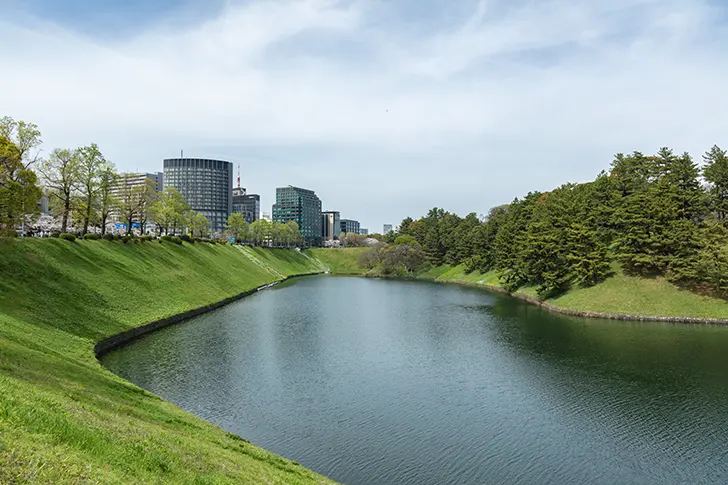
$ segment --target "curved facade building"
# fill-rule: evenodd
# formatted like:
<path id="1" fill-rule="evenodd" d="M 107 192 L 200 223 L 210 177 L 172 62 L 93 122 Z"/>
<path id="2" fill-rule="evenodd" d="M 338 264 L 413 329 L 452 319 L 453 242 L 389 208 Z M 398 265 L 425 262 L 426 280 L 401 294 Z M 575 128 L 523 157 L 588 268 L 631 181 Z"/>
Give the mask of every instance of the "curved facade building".
<path id="1" fill-rule="evenodd" d="M 172 187 L 179 191 L 194 211 L 201 213 L 209 220 L 212 232 L 223 232 L 228 218 L 232 210 L 232 196 L 233 164 L 227 161 L 193 158 L 173 158 L 164 160 L 164 188 Z"/>

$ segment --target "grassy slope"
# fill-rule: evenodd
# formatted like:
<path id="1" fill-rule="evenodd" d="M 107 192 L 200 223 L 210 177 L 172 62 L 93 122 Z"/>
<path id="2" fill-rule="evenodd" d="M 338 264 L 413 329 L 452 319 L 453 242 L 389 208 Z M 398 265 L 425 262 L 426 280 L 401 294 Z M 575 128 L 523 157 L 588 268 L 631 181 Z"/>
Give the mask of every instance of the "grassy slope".
<path id="1" fill-rule="evenodd" d="M 614 275 L 601 284 L 590 288 L 575 288 L 561 296 L 546 301 L 557 307 L 581 311 L 646 316 L 678 316 L 728 319 L 728 304 L 725 300 L 703 296 L 678 288 L 662 278 L 649 279 L 627 276 L 615 265 Z M 451 268 L 445 266 L 432 269 L 429 273 L 435 273 L 436 281 L 451 282 L 462 282 L 499 287 L 498 277 L 493 271 L 483 274 L 476 272 L 466 275 L 461 266 Z M 536 296 L 535 288 L 523 288 L 517 292 L 533 297 Z"/>
<path id="2" fill-rule="evenodd" d="M 96 360 L 92 351 L 95 341 L 125 329 L 198 307 L 276 280 L 283 275 L 319 271 L 321 266 L 305 254 L 284 250 L 266 250 L 203 244 L 177 246 L 169 243 L 124 244 L 104 241 L 18 240 L 0 243 L 0 483 L 259 483 L 302 484 L 331 482 L 297 465 L 254 446 L 171 405 L 108 372 Z"/>
<path id="3" fill-rule="evenodd" d="M 595 287 L 587 288 L 575 288 L 563 295 L 547 301 L 552 305 L 563 308 L 581 311 L 646 316 L 677 316 L 728 319 L 728 304 L 725 300 L 703 296 L 679 288 L 662 278 L 650 279 L 626 276 L 616 264 L 613 269 L 614 275 Z M 483 274 L 476 272 L 466 274 L 462 266 L 442 265 L 420 273 L 419 277 L 444 282 L 455 282 L 497 287 L 501 287 L 497 275 L 494 271 Z M 335 261 L 330 265 L 334 273 L 339 268 L 344 268 L 344 272 L 353 273 L 357 272 L 356 263 L 360 251 L 354 253 L 352 249 L 336 250 L 322 250 L 316 252 L 318 259 Z M 518 292 L 536 298 L 535 288 L 523 288 Z"/>
<path id="4" fill-rule="evenodd" d="M 330 249 L 318 248 L 305 251 L 323 263 L 327 269 L 333 273 L 344 274 L 362 274 L 364 270 L 360 269 L 357 263 L 359 255 L 369 248 L 332 248 Z"/>

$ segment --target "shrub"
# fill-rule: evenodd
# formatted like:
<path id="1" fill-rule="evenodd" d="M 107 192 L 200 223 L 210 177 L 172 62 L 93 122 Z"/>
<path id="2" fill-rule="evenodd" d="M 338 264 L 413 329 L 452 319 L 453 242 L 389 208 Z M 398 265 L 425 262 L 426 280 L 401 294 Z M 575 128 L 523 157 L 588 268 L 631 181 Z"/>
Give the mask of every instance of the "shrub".
<path id="1" fill-rule="evenodd" d="M 65 240 L 72 242 L 73 242 L 76 240 L 76 236 L 74 234 L 68 233 L 61 233 L 60 235 L 59 233 L 59 238 Z"/>
<path id="2" fill-rule="evenodd" d="M 103 239 L 109 241 L 113 241 L 115 238 L 113 234 L 112 234 L 107 233 L 103 235 Z"/>
<path id="3" fill-rule="evenodd" d="M 160 242 L 163 241 L 173 242 L 174 243 L 180 245 L 182 244 L 182 240 L 180 237 L 174 236 L 166 235 L 161 237 Z"/>
<path id="4" fill-rule="evenodd" d="M 140 238 L 144 241 L 153 241 L 155 238 L 152 236 L 146 235 L 148 236 L 143 236 Z"/>
<path id="5" fill-rule="evenodd" d="M 59 232 L 52 232 L 50 235 L 50 237 L 55 238 L 59 238 L 60 234 Z"/>
<path id="6" fill-rule="evenodd" d="M 100 235 L 95 233 L 86 233 L 83 237 L 84 240 L 98 240 L 100 239 Z"/>
<path id="7" fill-rule="evenodd" d="M 134 238 L 131 236 L 126 235 L 120 238 L 124 244 L 126 244 Z"/>
<path id="8" fill-rule="evenodd" d="M 187 234 L 183 234 L 180 238 L 182 241 L 190 243 L 194 243 L 194 239 L 189 235 Z"/>

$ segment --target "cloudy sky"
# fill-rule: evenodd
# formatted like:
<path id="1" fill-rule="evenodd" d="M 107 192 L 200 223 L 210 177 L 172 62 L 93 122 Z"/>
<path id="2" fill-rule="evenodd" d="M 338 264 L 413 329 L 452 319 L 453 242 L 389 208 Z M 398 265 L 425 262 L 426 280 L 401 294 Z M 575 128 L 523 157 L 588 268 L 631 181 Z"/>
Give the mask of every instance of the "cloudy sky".
<path id="1" fill-rule="evenodd" d="M 243 185 L 262 196 L 263 210 L 269 212 L 277 186 L 296 185 L 316 190 L 326 209 L 337 210 L 374 231 L 437 206 L 462 214 L 482 212 L 532 190 L 547 190 L 565 182 L 589 180 L 608 165 L 615 153 L 636 150 L 651 152 L 664 145 L 699 156 L 713 144 L 728 146 L 728 3 L 723 0 L 259 0 L 0 0 L 0 114 L 37 123 L 43 132 L 44 150 L 95 143 L 124 171 L 162 171 L 162 158 L 178 156 L 182 148 L 186 156 L 221 158 L 240 164 Z"/>

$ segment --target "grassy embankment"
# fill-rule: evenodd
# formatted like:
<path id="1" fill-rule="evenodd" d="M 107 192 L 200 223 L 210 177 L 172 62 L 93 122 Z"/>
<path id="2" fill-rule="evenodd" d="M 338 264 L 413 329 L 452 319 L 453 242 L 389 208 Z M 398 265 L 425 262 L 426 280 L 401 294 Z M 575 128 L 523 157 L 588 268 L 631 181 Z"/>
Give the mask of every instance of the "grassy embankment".
<path id="1" fill-rule="evenodd" d="M 0 483 L 216 483 L 295 484 L 330 483 L 327 479 L 257 447 L 183 411 L 103 369 L 93 355 L 93 344 L 102 338 L 142 324 L 209 304 L 294 274 L 321 271 L 325 267 L 309 255 L 291 250 L 263 250 L 198 243 L 194 245 L 151 242 L 125 245 L 119 241 L 12 240 L 0 242 Z"/>
<path id="2" fill-rule="evenodd" d="M 644 278 L 625 275 L 616 263 L 613 267 L 613 275 L 602 283 L 590 288 L 574 287 L 564 294 L 545 301 L 551 305 L 558 308 L 582 312 L 592 312 L 641 316 L 659 316 L 728 319 L 728 302 L 722 299 L 699 295 L 690 291 L 682 289 L 661 278 Z M 501 288 L 497 275 L 493 270 L 484 274 L 477 272 L 466 274 L 462 266 L 452 266 L 442 265 L 420 273 L 416 277 L 442 282 L 463 283 L 494 288 Z M 343 268 L 345 273 L 357 273 L 361 274 L 365 271 L 357 267 L 356 259 L 359 253 L 347 252 L 348 250 L 319 250 L 323 259 L 328 254 L 337 263 L 332 265 L 332 272 L 337 272 L 337 268 Z M 517 293 L 536 299 L 535 288 L 522 288 Z"/>

